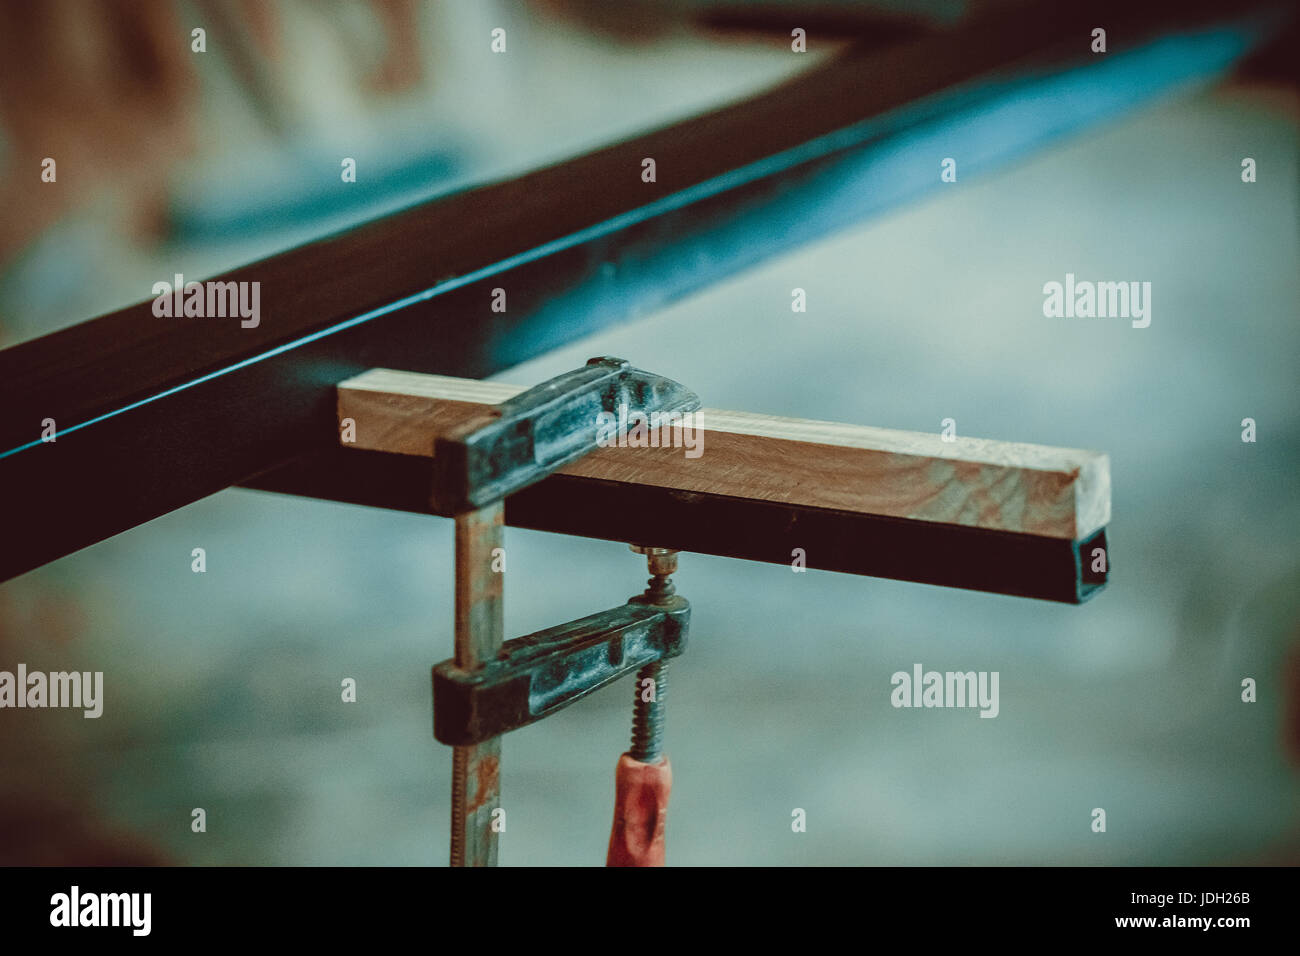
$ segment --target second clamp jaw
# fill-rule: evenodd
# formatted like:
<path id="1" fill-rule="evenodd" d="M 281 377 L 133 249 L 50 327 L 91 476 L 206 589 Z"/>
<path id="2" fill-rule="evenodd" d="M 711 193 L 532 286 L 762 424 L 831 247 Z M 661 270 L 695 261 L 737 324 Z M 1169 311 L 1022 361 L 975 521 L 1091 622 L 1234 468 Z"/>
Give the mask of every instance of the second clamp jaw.
<path id="1" fill-rule="evenodd" d="M 654 582 L 648 590 L 620 606 L 506 642 L 496 660 L 470 671 L 457 668 L 453 659 L 440 663 L 433 671 L 434 737 L 444 744 L 460 746 L 481 742 L 544 718 L 627 674 L 681 654 L 685 648 L 690 618 L 690 603 L 678 595 L 658 593 Z"/>

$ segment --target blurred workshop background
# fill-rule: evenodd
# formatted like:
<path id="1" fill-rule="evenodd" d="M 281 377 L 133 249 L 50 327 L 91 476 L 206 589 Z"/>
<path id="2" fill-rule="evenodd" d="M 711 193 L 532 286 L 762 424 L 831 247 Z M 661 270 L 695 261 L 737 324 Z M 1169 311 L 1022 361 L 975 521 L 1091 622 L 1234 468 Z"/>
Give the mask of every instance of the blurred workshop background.
<path id="1" fill-rule="evenodd" d="M 947 417 L 966 435 L 1106 450 L 1114 479 L 1111 586 L 1079 607 L 685 554 L 676 583 L 694 605 L 692 648 L 675 666 L 666 737 L 675 772 L 668 855 L 671 864 L 1296 863 L 1300 858 L 1300 790 L 1293 732 L 1300 616 L 1300 347 L 1296 92 L 1269 74 L 1238 70 L 1170 92 L 994 170 L 941 185 L 933 153 L 934 187 L 923 197 L 498 376 L 529 385 L 605 353 L 688 383 L 708 406 L 935 432 Z M 573 2 L 193 2 L 89 5 L 1 3 L 0 347 L 146 299 L 158 279 L 204 277 L 453 188 L 524 171 L 752 93 L 834 52 L 815 32 L 799 56 L 784 35 L 698 29 L 706 2 L 621 5 Z M 0 711 L 0 863 L 427 864 L 446 860 L 451 757 L 431 736 L 429 667 L 452 653 L 452 522 L 232 489 L 0 585 L 0 669 L 103 670 L 106 702 L 98 721 L 74 711 Z M 616 759 L 628 744 L 631 686 L 618 686 L 505 739 L 503 865 L 603 863 Z M 511 530 L 505 628 L 512 637 L 619 603 L 643 585 L 644 560 L 616 544 Z M 1042 285 L 1065 275 L 1152 282 L 1152 325 L 1044 319 Z M 918 662 L 928 669 L 999 671 L 1001 714 L 891 708 L 889 675 Z M 60 155 L 57 202 L 31 172 L 49 154 Z M 938 22 L 960 15 L 961 3 L 912 5 Z M 340 157 L 356 158 L 357 183 L 340 183 Z M 1258 160 L 1258 182 L 1241 182 L 1243 156 Z M 206 54 L 189 50 L 194 26 L 206 27 Z M 495 27 L 507 30 L 506 56 L 488 48 Z M 342 678 L 357 680 L 357 703 L 341 703 Z M 1244 677 L 1258 681 L 1258 703 L 1241 702 Z M 1258 422 L 1258 442 L 1240 441 L 1244 417 Z M 790 311 L 794 287 L 807 290 L 807 313 Z M 191 573 L 194 547 L 206 549 L 207 573 Z M 791 832 L 792 809 L 807 811 L 807 832 Z M 1107 810 L 1107 832 L 1091 831 L 1094 807 Z M 207 832 L 191 831 L 191 810 L 202 807 Z"/>

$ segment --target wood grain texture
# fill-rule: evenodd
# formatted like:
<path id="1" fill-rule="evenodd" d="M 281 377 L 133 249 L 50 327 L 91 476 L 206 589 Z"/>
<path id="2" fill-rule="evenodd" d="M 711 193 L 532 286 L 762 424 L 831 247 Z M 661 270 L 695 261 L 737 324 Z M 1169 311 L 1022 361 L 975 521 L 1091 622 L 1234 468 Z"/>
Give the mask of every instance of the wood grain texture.
<path id="1" fill-rule="evenodd" d="M 705 408 L 700 414 L 703 454 L 689 459 L 682 448 L 601 448 L 560 472 L 565 475 L 700 493 L 1079 541 L 1107 524 L 1111 516 L 1108 456 L 1091 451 L 961 437 L 946 443 L 939 435 Z M 355 440 L 348 447 L 431 458 L 435 435 L 523 391 L 525 387 L 451 377 L 374 369 L 338 385 L 338 416 L 355 422 Z"/>

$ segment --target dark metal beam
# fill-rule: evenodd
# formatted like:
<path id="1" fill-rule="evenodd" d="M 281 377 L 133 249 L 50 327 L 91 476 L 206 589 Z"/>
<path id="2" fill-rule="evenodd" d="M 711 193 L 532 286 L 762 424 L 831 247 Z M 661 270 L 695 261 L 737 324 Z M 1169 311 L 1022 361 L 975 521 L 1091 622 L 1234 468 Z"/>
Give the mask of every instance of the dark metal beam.
<path id="1" fill-rule="evenodd" d="M 1115 60 L 1097 66 L 1107 84 L 1077 90 L 1078 109 L 1033 112 L 983 153 L 999 160 L 1202 72 L 1219 70 L 1250 44 L 1260 27 L 1192 45 L 1186 65 L 1137 70 L 1124 87 L 1123 57 L 1140 56 L 1142 38 L 1202 15 L 1208 4 L 1144 4 L 1109 0 L 1083 11 L 1058 12 L 1050 1 L 1019 6 L 885 49 L 856 50 L 753 99 L 522 177 L 446 197 L 234 271 L 220 279 L 261 283 L 262 320 L 256 328 L 241 328 L 238 319 L 155 318 L 148 301 L 0 353 L 0 580 L 4 580 L 335 442 L 333 399 L 335 383 L 374 366 L 481 378 L 667 301 L 797 243 L 929 188 L 938 173 L 912 179 L 872 164 L 946 117 L 972 117 L 1088 59 L 1087 32 L 1105 16 Z M 509 290 L 509 312 L 489 312 L 490 289 L 499 285 Z M 642 158 L 656 159 L 657 182 L 641 182 Z M 57 441 L 40 441 L 43 420 L 56 420 Z"/>

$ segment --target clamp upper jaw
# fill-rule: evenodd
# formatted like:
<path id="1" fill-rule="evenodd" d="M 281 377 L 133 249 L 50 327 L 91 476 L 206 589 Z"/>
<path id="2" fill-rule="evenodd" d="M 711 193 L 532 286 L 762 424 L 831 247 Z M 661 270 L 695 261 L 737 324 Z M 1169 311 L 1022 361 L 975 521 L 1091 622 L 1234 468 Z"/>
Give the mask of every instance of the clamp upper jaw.
<path id="1" fill-rule="evenodd" d="M 603 357 L 590 359 L 586 365 L 535 386 L 434 440 L 432 510 L 442 514 L 455 514 L 480 508 L 527 487 L 597 448 L 598 416 L 617 413 L 620 407 L 648 415 L 692 412 L 701 408 L 698 396 L 675 381 L 633 368 L 625 359 Z"/>

